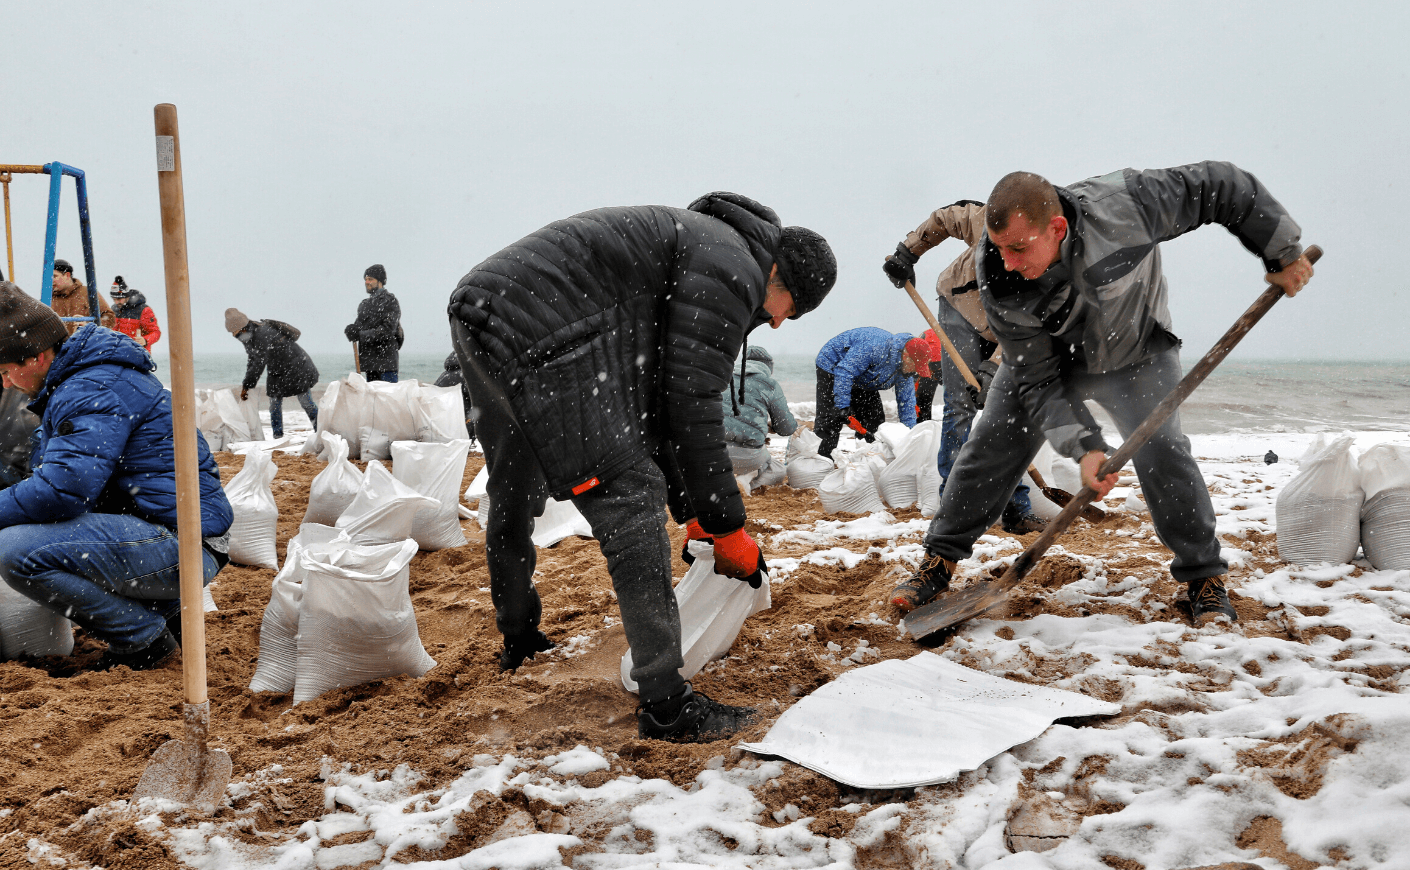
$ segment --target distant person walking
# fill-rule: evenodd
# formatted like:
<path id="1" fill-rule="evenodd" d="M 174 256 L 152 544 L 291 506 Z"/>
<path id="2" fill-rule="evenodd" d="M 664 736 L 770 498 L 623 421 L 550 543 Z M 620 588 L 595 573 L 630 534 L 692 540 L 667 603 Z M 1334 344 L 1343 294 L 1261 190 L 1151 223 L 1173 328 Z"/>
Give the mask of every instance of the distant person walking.
<path id="1" fill-rule="evenodd" d="M 87 286 L 74 278 L 72 265 L 67 260 L 55 259 L 52 280 L 52 295 L 50 306 L 59 317 L 90 317 Z M 99 294 L 98 299 L 100 310 L 100 325 L 110 329 L 115 329 L 115 315 L 105 299 Z M 67 333 L 71 335 L 83 324 L 76 321 L 65 322 Z"/>
<path id="2" fill-rule="evenodd" d="M 129 288 L 122 276 L 118 275 L 114 278 L 110 293 L 113 303 L 116 330 L 134 339 L 138 344 L 149 352 L 160 337 L 161 331 L 152 308 L 148 306 L 144 295 L 139 291 Z"/>
<path id="3" fill-rule="evenodd" d="M 382 264 L 375 264 L 365 269 L 364 278 L 367 297 L 359 303 L 356 320 L 345 328 L 345 337 L 356 345 L 355 351 L 361 372 L 368 381 L 398 382 L 398 353 L 403 341 L 403 333 L 400 323 L 400 308 L 396 297 L 385 288 L 386 272 Z"/>
<path id="4" fill-rule="evenodd" d="M 253 388 L 267 368 L 266 390 L 270 404 L 270 419 L 273 435 L 277 438 L 283 435 L 282 403 L 285 396 L 295 396 L 316 429 L 317 407 L 309 391 L 319 381 L 319 372 L 310 357 L 297 343 L 301 331 L 290 325 L 270 318 L 262 321 L 251 320 L 235 308 L 228 308 L 225 313 L 225 327 L 243 344 L 248 358 L 247 370 L 242 385 L 241 400 L 247 399 L 249 390 Z"/>

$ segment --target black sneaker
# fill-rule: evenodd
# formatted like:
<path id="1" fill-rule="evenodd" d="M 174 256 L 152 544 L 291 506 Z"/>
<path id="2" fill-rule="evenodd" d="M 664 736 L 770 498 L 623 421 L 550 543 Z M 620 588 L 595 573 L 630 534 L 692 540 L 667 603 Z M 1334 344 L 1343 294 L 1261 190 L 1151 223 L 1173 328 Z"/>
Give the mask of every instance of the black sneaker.
<path id="1" fill-rule="evenodd" d="M 159 666 L 180 648 L 178 642 L 169 630 L 164 630 L 160 636 L 145 648 L 127 652 L 118 652 L 110 647 L 96 662 L 93 670 L 106 671 L 116 667 L 123 666 L 135 671 L 151 669 Z"/>
<path id="2" fill-rule="evenodd" d="M 1026 513 L 1012 513 L 1005 511 L 1002 521 L 1002 527 L 1005 532 L 1017 535 L 1022 535 L 1044 531 L 1048 523 L 1030 512 Z"/>
<path id="3" fill-rule="evenodd" d="M 696 693 L 688 683 L 683 694 L 667 700 L 641 706 L 637 710 L 639 737 L 682 743 L 698 743 L 715 741 L 734 734 L 754 721 L 757 710 L 751 707 L 736 707 L 716 702 L 701 693 Z"/>
<path id="4" fill-rule="evenodd" d="M 949 586 L 955 564 L 938 555 L 927 554 L 915 574 L 894 588 L 889 599 L 891 603 L 905 614 L 929 602 L 947 590 Z"/>
<path id="5" fill-rule="evenodd" d="M 511 671 L 517 669 L 525 659 L 533 658 L 536 653 L 552 649 L 556 645 L 538 629 L 521 635 L 505 636 L 499 662 L 501 671 Z"/>
<path id="6" fill-rule="evenodd" d="M 1237 614 L 1229 599 L 1225 583 L 1223 575 L 1191 581 L 1187 585 L 1189 606 L 1193 624 L 1198 627 L 1221 617 L 1226 617 L 1231 622 L 1237 622 Z"/>

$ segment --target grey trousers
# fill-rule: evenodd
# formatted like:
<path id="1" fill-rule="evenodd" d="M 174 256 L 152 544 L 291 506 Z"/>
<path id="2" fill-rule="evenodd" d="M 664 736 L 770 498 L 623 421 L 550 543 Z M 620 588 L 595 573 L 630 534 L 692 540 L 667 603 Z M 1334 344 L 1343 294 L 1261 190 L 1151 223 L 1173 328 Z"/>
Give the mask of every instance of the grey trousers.
<path id="1" fill-rule="evenodd" d="M 676 695 L 683 689 L 680 617 L 672 584 L 670 540 L 666 528 L 667 481 L 656 462 L 648 456 L 612 479 L 571 500 L 588 521 L 606 559 L 634 663 L 630 677 L 638 684 L 640 701 L 648 703 Z M 462 325 L 452 318 L 452 333 L 473 404 L 477 434 L 484 449 L 489 475 L 487 490 L 491 506 L 486 533 L 486 556 L 498 630 L 507 637 L 537 629 L 543 608 L 532 579 L 538 555 L 531 539 L 535 517 L 541 513 L 548 496 L 546 478 L 499 385 L 488 375 L 483 352 Z"/>
<path id="2" fill-rule="evenodd" d="M 1025 411 L 1017 395 L 1010 367 L 1005 363 L 994 379 L 985 411 L 958 456 L 925 539 L 926 551 L 956 562 L 971 555 L 974 542 L 999 518 L 1008 496 L 1042 445 L 1043 433 Z M 1182 583 L 1227 573 L 1227 563 L 1221 558 L 1211 499 L 1176 412 L 1135 455 L 1132 460 L 1160 540 L 1175 554 L 1170 571 Z M 1112 415 L 1123 438 L 1128 437 L 1181 378 L 1178 350 L 1171 349 L 1120 371 L 1101 374 L 1073 372 L 1063 376 L 1064 387 L 1071 398 L 1096 401 Z"/>

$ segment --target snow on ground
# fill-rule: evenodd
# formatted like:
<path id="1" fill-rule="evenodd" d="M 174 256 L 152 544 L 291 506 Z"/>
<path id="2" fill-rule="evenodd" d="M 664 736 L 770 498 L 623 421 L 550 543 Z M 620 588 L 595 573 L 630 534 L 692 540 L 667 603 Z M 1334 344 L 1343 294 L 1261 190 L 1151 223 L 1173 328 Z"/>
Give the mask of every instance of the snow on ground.
<path id="1" fill-rule="evenodd" d="M 1410 571 L 1373 571 L 1365 564 L 1294 567 L 1255 553 L 1257 539 L 1273 531 L 1275 494 L 1291 477 L 1312 436 L 1284 433 L 1193 438 L 1215 505 L 1238 593 L 1264 606 L 1285 637 L 1220 626 L 1197 630 L 1149 594 L 1148 583 L 1128 570 L 1107 570 L 1124 549 L 1154 540 L 1150 523 L 1113 532 L 1109 555 L 1074 555 L 1084 572 L 1052 598 L 1075 612 L 1093 602 L 1123 602 L 1138 619 L 1107 613 L 970 621 L 941 653 L 994 674 L 1029 675 L 1049 685 L 1118 700 L 1124 711 L 1110 720 L 1057 725 L 952 783 L 920 789 L 900 802 L 853 803 L 843 808 L 861 819 L 845 837 L 813 833 L 806 801 L 769 815 L 750 789 L 782 775 L 789 763 L 747 755 L 721 756 L 687 788 L 621 774 L 589 787 L 580 777 L 615 768 L 615 757 L 587 746 L 540 758 L 480 755 L 449 788 L 426 789 L 412 766 L 353 774 L 330 758 L 325 765 L 326 815 L 303 826 L 293 838 L 258 846 L 238 841 L 216 824 L 180 817 L 167 827 L 170 845 L 185 863 L 204 870 L 401 866 L 406 848 L 436 849 L 457 833 L 456 816 L 474 812 L 479 799 L 516 787 L 540 810 L 507 818 L 491 844 L 452 860 L 405 863 L 417 868 L 855 867 L 861 854 L 887 841 L 894 860 L 916 868 L 1181 868 L 1244 860 L 1265 867 L 1410 867 L 1410 705 L 1402 693 L 1410 689 Z M 785 583 L 802 562 L 860 560 L 872 551 L 909 562 L 917 558 L 924 524 L 880 513 L 849 521 L 820 520 L 809 529 L 781 530 L 770 540 L 814 548 L 809 556 L 772 561 L 773 582 Z M 1013 805 L 1023 800 L 1061 803 L 1076 829 L 1049 852 L 1010 852 L 1006 830 Z M 162 826 L 159 806 L 130 807 L 119 801 L 90 813 L 136 817 L 148 829 Z M 1010 539 L 982 539 L 983 560 L 1011 560 L 1019 551 Z M 1388 440 L 1410 442 L 1406 433 L 1362 433 L 1357 448 Z M 577 832 L 608 830 L 585 852 Z M 370 839 L 328 843 L 346 833 L 371 831 Z M 1266 466 L 1261 457 L 1271 447 L 1283 460 Z M 278 780 L 278 768 L 257 775 Z"/>

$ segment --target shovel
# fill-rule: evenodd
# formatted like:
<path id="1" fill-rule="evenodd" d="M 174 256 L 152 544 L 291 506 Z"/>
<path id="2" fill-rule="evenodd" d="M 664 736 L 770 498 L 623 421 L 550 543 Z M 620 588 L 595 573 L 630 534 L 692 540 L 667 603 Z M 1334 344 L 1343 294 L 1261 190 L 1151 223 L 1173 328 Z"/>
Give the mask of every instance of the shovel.
<path id="1" fill-rule="evenodd" d="M 940 339 L 945 350 L 964 379 L 977 393 L 980 389 L 977 380 L 939 324 L 936 318 L 915 288 L 912 282 L 906 281 L 905 289 L 929 325 Z M 1033 481 L 1048 499 L 1061 507 L 1066 507 L 1074 497 L 1064 490 L 1048 487 L 1042 476 L 1033 465 L 1029 465 L 1028 472 Z M 1080 515 L 1090 522 L 1097 523 L 1106 517 L 1105 511 L 1095 505 L 1088 504 L 1084 507 Z"/>
<path id="2" fill-rule="evenodd" d="M 226 751 L 207 749 L 210 713 L 207 691 L 203 599 L 202 546 L 192 343 L 183 191 L 176 107 L 170 103 L 155 106 L 158 173 L 167 296 L 178 526 L 183 678 L 186 699 L 183 708 L 184 740 L 169 740 L 157 749 L 137 784 L 132 799 L 163 798 L 210 814 L 221 801 L 232 774 L 232 761 Z"/>
<path id="3" fill-rule="evenodd" d="M 998 580 L 976 584 L 954 594 L 946 595 L 911 612 L 902 622 L 902 627 L 915 638 L 921 638 L 981 614 L 1001 603 L 1009 591 L 1020 583 L 1053 542 L 1097 495 L 1095 490 L 1085 486 Z M 1119 471 L 1163 424 L 1284 294 L 1279 286 L 1268 287 L 1225 334 L 1183 378 L 1097 471 L 1100 480 Z M 1315 264 L 1324 252 L 1314 244 L 1305 250 L 1306 259 Z"/>

